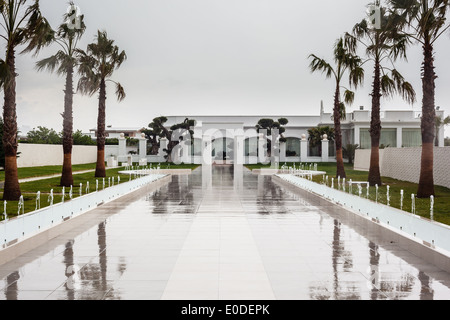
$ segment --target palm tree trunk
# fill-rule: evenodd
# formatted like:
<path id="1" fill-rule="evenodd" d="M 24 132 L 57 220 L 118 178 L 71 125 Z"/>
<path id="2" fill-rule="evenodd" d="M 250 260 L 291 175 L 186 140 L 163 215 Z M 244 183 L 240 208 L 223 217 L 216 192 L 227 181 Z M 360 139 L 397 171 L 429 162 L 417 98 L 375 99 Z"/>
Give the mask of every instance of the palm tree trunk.
<path id="1" fill-rule="evenodd" d="M 63 146 L 64 156 L 62 172 L 60 183 L 61 186 L 69 187 L 73 185 L 72 163 L 73 129 L 73 66 L 69 66 L 67 69 L 66 79 L 65 94 L 64 110 L 63 119 Z"/>
<path id="2" fill-rule="evenodd" d="M 5 155 L 5 178 L 3 200 L 12 201 L 18 201 L 21 195 L 20 185 L 18 180 L 17 161 L 17 150 L 18 146 L 17 139 L 17 131 L 16 96 L 16 82 L 15 61 L 15 52 L 13 47 L 7 50 L 6 59 L 6 63 L 9 69 L 10 77 L 5 84 L 4 89 L 4 107 L 3 114 L 4 124 L 3 143 Z"/>
<path id="3" fill-rule="evenodd" d="M 335 138 L 336 151 L 337 171 L 337 177 L 346 178 L 346 176 L 343 159 L 342 140 L 341 126 L 340 119 L 341 121 L 340 106 L 340 94 L 339 83 L 336 89 L 334 100 L 334 113 L 333 118 L 334 116 Z"/>
<path id="4" fill-rule="evenodd" d="M 106 111 L 106 84 L 104 79 L 102 79 L 100 84 L 99 105 L 98 113 L 97 136 L 97 162 L 96 166 L 95 177 L 106 177 L 105 158 L 105 142 L 106 138 L 105 133 Z"/>
<path id="5" fill-rule="evenodd" d="M 374 79 L 373 85 L 372 100 L 372 105 L 371 126 L 370 130 L 371 140 L 371 154 L 368 181 L 371 186 L 379 185 L 380 187 L 382 184 L 380 171 L 379 152 L 379 147 L 381 131 L 380 108 L 381 91 L 380 78 L 380 64 L 378 58 L 375 62 Z"/>
<path id="6" fill-rule="evenodd" d="M 421 168 L 417 197 L 422 198 L 429 198 L 430 196 L 435 194 L 434 185 L 434 175 L 433 168 L 434 154 L 433 156 L 434 148 L 435 114 L 435 82 L 436 76 L 434 70 L 433 45 L 426 42 L 423 47 L 424 53 L 423 71 L 422 84 L 423 88 L 422 115 L 421 125 L 422 133 L 422 145 Z"/>

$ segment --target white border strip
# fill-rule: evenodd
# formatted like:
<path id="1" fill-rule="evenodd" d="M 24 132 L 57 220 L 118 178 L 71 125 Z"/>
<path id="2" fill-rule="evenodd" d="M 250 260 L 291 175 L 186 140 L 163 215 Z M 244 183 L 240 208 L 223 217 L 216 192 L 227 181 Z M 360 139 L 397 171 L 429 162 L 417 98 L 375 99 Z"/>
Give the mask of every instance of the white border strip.
<path id="1" fill-rule="evenodd" d="M 103 204 L 114 200 L 122 196 L 138 189 L 148 184 L 160 180 L 168 175 L 162 174 L 153 174 L 119 184 L 94 192 L 90 193 L 63 203 L 60 203 L 4 221 L 0 223 L 0 251 L 10 246 L 58 225 L 67 220 L 75 217 L 94 209 Z"/>
<path id="2" fill-rule="evenodd" d="M 347 193 L 298 177 L 288 174 L 278 174 L 276 176 L 293 185 L 320 196 L 330 201 L 369 219 L 375 222 L 410 238 L 434 249 L 440 248 L 444 255 L 450 256 L 450 226 L 427 219 L 398 209 Z"/>

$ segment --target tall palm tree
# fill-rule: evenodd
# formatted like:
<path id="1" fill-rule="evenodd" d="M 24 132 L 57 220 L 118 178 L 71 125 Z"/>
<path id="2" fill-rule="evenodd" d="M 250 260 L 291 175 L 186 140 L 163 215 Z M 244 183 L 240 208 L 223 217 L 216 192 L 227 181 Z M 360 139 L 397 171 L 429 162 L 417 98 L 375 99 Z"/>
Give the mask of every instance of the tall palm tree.
<path id="1" fill-rule="evenodd" d="M 69 187 L 73 185 L 72 162 L 73 132 L 73 81 L 74 71 L 78 64 L 76 53 L 78 43 L 86 29 L 86 27 L 83 21 L 83 16 L 80 17 L 81 23 L 79 29 L 70 27 L 67 22 L 69 18 L 69 14 L 64 14 L 64 24 L 61 24 L 53 39 L 61 48 L 56 54 L 52 56 L 37 62 L 36 66 L 39 71 L 46 70 L 51 72 L 55 72 L 59 75 L 65 75 L 66 79 L 65 83 L 64 98 L 64 111 L 62 115 L 63 119 L 63 151 L 64 155 L 63 162 L 62 175 L 60 181 L 61 186 Z M 74 6 L 73 2 L 69 3 Z"/>
<path id="2" fill-rule="evenodd" d="M 34 52 L 36 55 L 42 48 L 50 43 L 53 31 L 45 18 L 41 14 L 38 0 L 33 1 L 21 0 L 0 0 L 0 24 L 2 28 L 0 36 L 4 41 L 6 46 L 6 56 L 5 60 L 0 60 L 0 84 L 4 91 L 4 103 L 3 112 L 4 126 L 3 143 L 5 154 L 5 179 L 3 199 L 6 200 L 15 201 L 19 199 L 21 194 L 17 170 L 17 132 L 16 91 L 16 49 L 20 46 L 25 45 L 25 49 L 20 53 Z"/>
<path id="3" fill-rule="evenodd" d="M 421 44 L 423 49 L 422 76 L 422 92 L 423 90 L 421 127 L 422 133 L 422 145 L 421 168 L 417 197 L 422 198 L 427 198 L 435 194 L 433 166 L 434 156 L 435 120 L 435 80 L 437 76 L 435 72 L 434 59 L 434 44 L 440 37 L 444 33 L 448 30 L 450 26 L 446 21 L 446 16 L 449 5 L 449 0 L 388 0 L 398 18 L 403 25 L 405 34 L 412 39 Z"/>
<path id="4" fill-rule="evenodd" d="M 78 90 L 82 93 L 92 96 L 94 93 L 99 92 L 98 122 L 97 125 L 97 162 L 96 166 L 95 177 L 106 177 L 105 158 L 105 143 L 106 137 L 105 132 L 106 110 L 106 82 L 113 82 L 116 87 L 116 94 L 118 101 L 122 101 L 126 95 L 124 89 L 121 84 L 110 79 L 113 75 L 114 71 L 118 69 L 127 58 L 125 51 L 120 51 L 118 47 L 114 44 L 114 40 L 108 39 L 106 31 L 98 31 L 96 38 L 96 42 L 89 44 L 86 51 L 78 50 L 80 80 L 78 84 Z"/>
<path id="5" fill-rule="evenodd" d="M 364 77 L 364 71 L 361 65 L 361 58 L 357 56 L 355 50 L 345 42 L 343 36 L 336 41 L 334 48 L 334 52 L 333 56 L 335 64 L 334 67 L 326 61 L 313 54 L 309 55 L 310 63 L 310 69 L 312 73 L 319 71 L 325 74 L 326 78 L 334 78 L 335 82 L 335 89 L 333 115 L 335 135 L 336 156 L 337 164 L 337 176 L 342 178 L 346 177 L 343 159 L 341 123 L 342 113 L 345 103 L 349 104 L 353 103 L 355 94 L 350 89 L 343 87 L 344 78 L 347 74 L 350 86 L 357 87 L 363 83 Z M 341 99 L 341 89 L 344 88 L 344 103 Z"/>
<path id="6" fill-rule="evenodd" d="M 406 59 L 406 50 L 409 43 L 409 39 L 406 35 L 402 33 L 396 20 L 396 15 L 389 14 L 385 8 L 380 7 L 380 29 L 372 28 L 365 19 L 353 27 L 352 34 L 346 33 L 346 40 L 350 46 L 356 46 L 360 44 L 365 48 L 367 59 L 364 63 L 371 61 L 374 66 L 372 89 L 372 105 L 370 133 L 371 139 L 371 151 L 370 166 L 368 180 L 371 186 L 382 185 L 379 161 L 379 154 L 381 130 L 381 120 L 380 116 L 381 102 L 381 97 L 391 97 L 396 93 L 401 94 L 404 99 L 411 104 L 415 102 L 416 94 L 411 84 L 404 79 L 404 78 L 394 66 L 395 61 L 399 58 Z M 380 1 L 376 1 L 373 5 L 380 6 Z"/>

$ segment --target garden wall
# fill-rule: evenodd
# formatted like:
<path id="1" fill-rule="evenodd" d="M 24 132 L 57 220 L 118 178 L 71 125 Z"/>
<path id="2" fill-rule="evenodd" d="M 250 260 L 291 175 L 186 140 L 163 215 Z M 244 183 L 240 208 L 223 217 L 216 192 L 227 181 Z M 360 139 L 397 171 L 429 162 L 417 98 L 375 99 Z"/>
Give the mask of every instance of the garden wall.
<path id="1" fill-rule="evenodd" d="M 381 175 L 395 179 L 417 183 L 419 182 L 421 157 L 422 148 L 388 148 L 380 151 L 380 165 Z M 436 185 L 442 186 L 450 188 L 450 147 L 436 147 L 434 150 L 434 181 Z M 354 170 L 369 171 L 370 159 L 371 150 L 356 150 L 354 166 Z"/>
<path id="2" fill-rule="evenodd" d="M 26 167 L 34 167 L 54 165 L 63 165 L 63 149 L 62 145 L 29 144 L 19 144 L 18 148 L 18 152 L 21 152 L 17 161 L 19 168 Z M 80 164 L 95 163 L 97 158 L 97 146 L 73 146 L 72 157 L 72 164 Z"/>

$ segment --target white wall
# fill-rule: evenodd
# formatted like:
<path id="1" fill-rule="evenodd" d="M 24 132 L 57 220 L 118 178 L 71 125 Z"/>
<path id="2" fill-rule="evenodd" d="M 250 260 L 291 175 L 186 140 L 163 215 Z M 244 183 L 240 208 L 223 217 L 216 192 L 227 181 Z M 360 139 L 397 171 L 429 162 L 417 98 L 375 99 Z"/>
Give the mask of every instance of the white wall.
<path id="1" fill-rule="evenodd" d="M 421 156 L 422 148 L 388 148 L 380 151 L 380 168 L 382 176 L 389 177 L 400 180 L 418 183 L 420 178 Z M 434 147 L 434 184 L 450 188 L 450 162 L 447 160 L 450 159 L 450 147 Z M 370 154 L 371 150 L 360 150 L 356 150 L 354 166 L 354 170 L 368 171 L 370 164 Z"/>
<path id="2" fill-rule="evenodd" d="M 18 152 L 21 152 L 17 161 L 19 168 L 26 167 L 34 167 L 54 165 L 63 165 L 63 149 L 62 145 L 51 145 L 29 144 L 19 144 L 18 148 Z M 72 157 L 72 164 L 80 164 L 95 163 L 97 156 L 97 146 L 73 146 Z"/>

